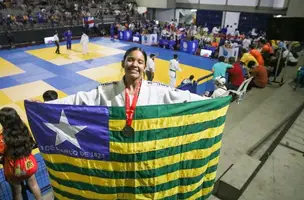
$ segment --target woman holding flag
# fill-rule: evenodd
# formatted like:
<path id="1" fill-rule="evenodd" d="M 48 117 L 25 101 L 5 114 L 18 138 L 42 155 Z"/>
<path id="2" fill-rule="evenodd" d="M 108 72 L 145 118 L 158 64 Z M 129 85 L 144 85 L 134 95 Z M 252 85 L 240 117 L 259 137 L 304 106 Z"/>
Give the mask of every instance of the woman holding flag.
<path id="1" fill-rule="evenodd" d="M 147 64 L 147 55 L 145 51 L 138 47 L 133 47 L 126 51 L 122 61 L 122 67 L 124 70 L 125 74 L 122 80 L 115 82 L 102 84 L 95 89 L 88 92 L 79 92 L 76 94 L 60 99 L 48 102 L 48 103 L 59 104 L 86 105 L 96 106 L 97 105 L 126 107 L 126 125 L 122 132 L 125 136 L 133 135 L 135 130 L 131 127 L 134 111 L 135 113 L 136 106 L 179 103 L 209 99 L 209 98 L 190 93 L 189 91 L 184 91 L 176 89 L 160 83 L 147 81 L 142 78 Z"/>
<path id="2" fill-rule="evenodd" d="M 53 101 L 50 103 L 55 103 L 79 105 L 93 105 L 116 106 L 125 106 L 125 101 L 126 97 L 131 95 L 132 99 L 138 100 L 137 105 L 141 106 L 144 105 L 154 105 L 176 103 L 186 102 L 206 99 L 207 98 L 188 92 L 190 91 L 182 91 L 157 82 L 151 82 L 142 79 L 147 62 L 147 55 L 145 51 L 138 47 L 133 47 L 126 51 L 122 61 L 122 67 L 124 70 L 125 74 L 122 80 L 116 82 L 106 83 L 102 84 L 95 89 L 88 92 L 78 92 L 77 94 Z"/>

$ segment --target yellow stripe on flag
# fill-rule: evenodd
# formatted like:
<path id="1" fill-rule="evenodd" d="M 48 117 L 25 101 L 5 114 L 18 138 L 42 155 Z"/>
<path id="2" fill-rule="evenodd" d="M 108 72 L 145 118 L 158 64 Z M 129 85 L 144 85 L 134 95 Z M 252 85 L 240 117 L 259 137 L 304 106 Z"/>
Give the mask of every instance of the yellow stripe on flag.
<path id="1" fill-rule="evenodd" d="M 142 178 L 130 179 L 114 179 L 102 178 L 91 176 L 83 175 L 72 172 L 61 172 L 55 171 L 49 168 L 48 169 L 49 173 L 59 179 L 64 180 L 70 181 L 81 182 L 90 184 L 98 186 L 117 187 L 131 187 L 155 185 L 158 185 L 166 183 L 169 181 L 173 181 L 182 178 L 187 178 L 196 177 L 204 173 L 207 169 L 209 167 L 217 165 L 220 157 L 216 157 L 204 166 L 200 168 L 180 170 L 160 176 L 151 178 L 147 178 L 143 179 Z M 213 180 L 217 174 L 214 172 L 213 173 L 207 174 L 204 178 L 205 181 Z"/>
<path id="2" fill-rule="evenodd" d="M 83 166 L 84 168 L 111 171 L 132 171 L 149 170 L 154 168 L 158 168 L 166 166 L 169 164 L 173 164 L 188 160 L 197 159 L 202 159 L 207 157 L 214 152 L 220 149 L 221 145 L 221 141 L 218 142 L 211 147 L 206 149 L 194 150 L 170 156 L 164 158 L 160 158 L 152 160 L 135 162 L 121 162 L 105 161 L 87 160 L 78 158 L 70 157 L 64 155 L 56 154 L 42 154 L 45 160 L 54 164 L 68 163 L 76 167 Z"/>
<path id="3" fill-rule="evenodd" d="M 148 152 L 157 147 L 157 150 L 166 149 L 166 148 L 175 147 L 192 143 L 198 141 L 202 139 L 213 138 L 219 135 L 223 132 L 225 124 L 224 124 L 219 127 L 211 128 L 210 128 L 201 132 L 180 136 L 169 138 L 165 138 L 165 139 L 142 142 L 132 143 L 110 142 L 110 153 L 129 154 L 139 153 L 143 153 Z"/>
<path id="4" fill-rule="evenodd" d="M 210 186 L 212 187 L 205 188 L 201 190 L 186 200 L 194 200 L 207 195 L 213 191 L 214 186 Z"/>
<path id="5" fill-rule="evenodd" d="M 54 191 L 53 192 L 54 195 L 57 199 L 62 200 L 70 200 L 70 199 L 63 196 L 59 194 Z"/>
<path id="6" fill-rule="evenodd" d="M 202 179 L 198 182 L 190 185 L 184 186 L 177 186 L 171 189 L 159 192 L 154 193 L 138 194 L 125 193 L 109 194 L 102 194 L 86 190 L 79 190 L 74 188 L 68 187 L 58 183 L 57 181 L 51 180 L 52 186 L 60 190 L 67 192 L 71 194 L 83 197 L 84 199 L 87 197 L 95 199 L 128 199 L 132 200 L 145 199 L 160 199 L 168 197 L 175 195 L 179 193 L 185 193 L 190 192 L 194 190 L 202 185 L 204 181 L 204 179 Z M 200 192 L 193 196 L 198 195 L 198 197 L 206 195 L 212 191 L 213 187 L 214 186 L 211 187 L 202 189 Z M 191 199 L 196 199 L 192 197 Z"/>
<path id="7" fill-rule="evenodd" d="M 225 116 L 229 106 L 227 106 L 220 109 L 212 111 L 195 114 L 179 116 L 172 117 L 158 118 L 139 120 L 134 119 L 133 122 L 132 127 L 134 127 L 135 131 L 139 131 L 150 130 L 168 128 L 183 126 L 185 126 L 193 124 L 200 123 L 212 120 L 214 120 L 222 116 Z M 125 124 L 125 120 L 109 120 L 109 129 L 112 131 L 120 131 L 124 128 Z"/>

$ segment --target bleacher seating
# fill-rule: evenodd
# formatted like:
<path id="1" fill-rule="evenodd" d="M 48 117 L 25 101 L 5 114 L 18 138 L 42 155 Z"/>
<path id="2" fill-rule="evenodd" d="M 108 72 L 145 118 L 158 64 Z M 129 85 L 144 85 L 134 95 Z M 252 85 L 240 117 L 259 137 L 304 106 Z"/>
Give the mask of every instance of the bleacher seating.
<path id="1" fill-rule="evenodd" d="M 66 11 L 72 11 L 74 8 L 69 5 L 65 5 L 65 1 L 59 1 L 58 4 L 55 4 L 56 1 L 52 0 L 42 2 L 37 0 L 26 1 L 28 2 L 26 6 L 21 6 L 21 2 L 17 1 L 17 5 L 15 8 L 8 4 L 8 8 L 0 10 L 0 18 L 2 15 L 2 20 L 0 19 L 0 32 L 4 32 L 8 30 L 17 31 L 27 29 L 40 29 L 54 27 L 61 27 L 67 25 L 77 26 L 78 25 L 82 25 L 82 17 L 80 12 L 76 16 L 65 14 Z M 130 16 L 130 20 L 134 20 L 138 18 L 138 13 L 128 12 L 128 8 L 127 3 L 135 3 L 135 1 L 125 1 L 121 0 L 117 1 L 113 0 L 101 1 L 95 1 L 99 3 L 93 4 L 88 0 L 82 4 L 83 1 L 77 1 L 73 3 L 78 5 L 78 10 L 81 11 L 84 10 L 89 12 L 91 16 L 95 17 L 95 19 L 98 23 L 109 24 L 114 22 L 118 19 L 115 13 L 116 10 L 120 12 L 119 17 L 120 22 L 126 22 L 127 12 Z M 34 20 L 34 22 L 20 23 L 17 24 L 13 23 L 6 24 L 6 19 L 8 15 L 13 16 L 19 16 L 23 18 L 24 15 L 30 15 Z M 51 23 L 51 8 L 54 11 L 58 10 L 58 14 L 53 14 L 60 18 L 57 23 Z M 47 19 L 43 22 L 37 22 L 38 20 L 37 13 L 40 13 Z M 45 9 L 45 12 L 41 12 L 42 9 Z M 29 9 L 31 11 L 29 14 Z M 72 17 L 74 18 L 72 21 Z"/>

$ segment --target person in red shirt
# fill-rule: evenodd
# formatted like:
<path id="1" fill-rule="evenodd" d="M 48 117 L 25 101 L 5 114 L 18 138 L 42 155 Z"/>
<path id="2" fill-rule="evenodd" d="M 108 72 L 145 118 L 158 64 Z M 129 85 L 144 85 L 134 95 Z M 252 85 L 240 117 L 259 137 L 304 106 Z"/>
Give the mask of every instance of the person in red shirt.
<path id="1" fill-rule="evenodd" d="M 22 189 L 21 182 L 26 181 L 36 199 L 38 200 L 42 199 L 40 189 L 35 177 L 38 166 L 37 162 L 35 158 L 31 152 L 33 147 L 35 143 L 30 134 L 29 130 L 22 120 L 14 108 L 5 107 L 0 110 L 0 152 L 0 157 L 2 161 L 3 165 L 5 179 L 10 184 L 12 189 L 13 199 L 20 200 L 22 199 Z"/>
<path id="2" fill-rule="evenodd" d="M 256 49 L 255 49 L 254 45 L 250 45 L 249 47 L 250 51 L 250 53 L 257 61 L 259 65 L 263 65 L 264 67 L 264 59 L 261 53 Z"/>
<path id="3" fill-rule="evenodd" d="M 248 68 L 250 69 L 251 76 L 255 77 L 252 80 L 249 85 L 249 89 L 253 87 L 261 88 L 265 88 L 268 82 L 268 74 L 267 69 L 263 66 L 256 63 L 252 61 L 251 60 L 248 64 Z"/>
<path id="4" fill-rule="evenodd" d="M 227 84 L 227 86 L 228 89 L 237 90 L 242 83 L 245 79 L 244 78 L 243 70 L 239 62 L 235 62 L 235 58 L 234 57 L 230 57 L 229 59 L 229 63 L 233 65 L 233 68 L 228 69 L 229 81 L 231 83 Z"/>

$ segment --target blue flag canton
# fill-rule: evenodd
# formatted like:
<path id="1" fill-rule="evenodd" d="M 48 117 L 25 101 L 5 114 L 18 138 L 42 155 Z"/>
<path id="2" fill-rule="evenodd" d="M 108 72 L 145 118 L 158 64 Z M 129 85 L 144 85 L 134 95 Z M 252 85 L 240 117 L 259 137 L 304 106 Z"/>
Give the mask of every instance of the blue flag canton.
<path id="1" fill-rule="evenodd" d="M 105 160 L 109 159 L 109 152 L 110 154 L 109 145 L 110 140 L 109 131 L 109 111 L 107 107 L 99 106 L 84 106 L 64 105 L 48 104 L 25 101 L 25 106 L 28 119 L 31 129 L 34 135 L 39 148 L 42 153 L 49 154 L 62 154 L 68 156 L 87 159 L 98 160 Z"/>

